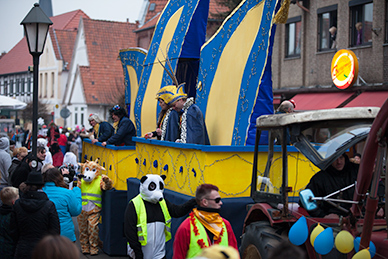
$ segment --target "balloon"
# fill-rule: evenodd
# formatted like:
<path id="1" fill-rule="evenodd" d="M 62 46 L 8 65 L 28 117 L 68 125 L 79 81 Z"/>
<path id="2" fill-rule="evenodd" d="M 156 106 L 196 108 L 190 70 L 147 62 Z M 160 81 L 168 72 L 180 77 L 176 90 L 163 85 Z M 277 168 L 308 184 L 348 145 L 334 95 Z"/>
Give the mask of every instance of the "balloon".
<path id="1" fill-rule="evenodd" d="M 370 240 L 369 246 L 369 250 L 371 258 L 373 258 L 376 252 L 376 248 L 373 242 L 371 241 Z M 354 248 L 357 254 L 358 251 L 359 253 L 359 249 L 361 238 L 361 237 L 356 237 L 354 240 Z"/>
<path id="2" fill-rule="evenodd" d="M 316 252 L 322 255 L 326 255 L 327 254 L 332 250 L 334 244 L 333 231 L 331 227 L 327 228 L 319 234 L 316 238 L 314 242 L 314 248 Z"/>
<path id="3" fill-rule="evenodd" d="M 291 243 L 298 246 L 302 244 L 307 240 L 308 236 L 308 230 L 306 218 L 303 215 L 291 228 L 288 235 L 289 235 L 289 239 Z"/>
<path id="4" fill-rule="evenodd" d="M 353 259 L 370 259 L 371 257 L 371 255 L 369 251 L 367 250 L 369 249 L 364 249 L 360 251 L 355 254 L 352 258 Z"/>
<path id="5" fill-rule="evenodd" d="M 338 251 L 345 254 L 349 253 L 353 248 L 354 246 L 354 239 L 352 235 L 347 231 L 345 230 L 341 230 L 337 235 L 335 239 L 335 245 Z"/>
<path id="6" fill-rule="evenodd" d="M 312 245 L 313 246 L 314 246 L 314 242 L 317 236 L 323 231 L 324 231 L 324 229 L 318 222 L 318 224 L 313 230 L 310 235 L 310 241 Z"/>

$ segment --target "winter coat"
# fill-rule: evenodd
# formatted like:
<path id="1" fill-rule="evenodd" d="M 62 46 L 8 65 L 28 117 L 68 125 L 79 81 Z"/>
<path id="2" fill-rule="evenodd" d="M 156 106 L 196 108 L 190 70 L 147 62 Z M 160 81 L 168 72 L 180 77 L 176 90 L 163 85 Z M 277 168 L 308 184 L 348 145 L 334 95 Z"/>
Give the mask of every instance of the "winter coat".
<path id="1" fill-rule="evenodd" d="M 76 239 L 72 217 L 77 216 L 81 213 L 82 207 L 82 203 L 81 192 L 80 188 L 76 187 L 71 190 L 61 187 L 55 186 L 54 182 L 47 182 L 43 190 L 47 195 L 49 199 L 54 203 L 57 211 L 60 223 L 61 233 L 62 236 L 65 236 L 74 242 Z"/>
<path id="2" fill-rule="evenodd" d="M 8 177 L 8 185 L 11 186 L 12 186 L 12 182 L 11 179 L 14 172 L 19 165 L 20 165 L 21 161 L 20 162 L 15 156 L 12 160 L 11 166 L 9 167 L 8 172 L 9 176 Z"/>
<path id="3" fill-rule="evenodd" d="M 306 187 L 306 189 L 310 189 L 316 197 L 325 197 L 325 196 L 348 186 L 354 183 L 357 179 L 359 165 L 354 163 L 350 162 L 348 157 L 344 155 L 345 159 L 345 164 L 344 168 L 340 171 L 337 170 L 331 165 L 325 170 L 320 171 L 312 177 L 309 183 Z M 324 217 L 324 216 L 332 213 L 345 216 L 348 214 L 338 209 L 326 202 L 320 202 L 318 205 L 318 209 L 309 212 L 311 216 L 320 217 Z M 331 198 L 347 200 L 353 200 L 353 195 L 356 188 L 352 187 L 333 196 Z M 341 207 L 346 209 L 350 209 L 351 204 L 347 203 L 340 203 Z"/>
<path id="4" fill-rule="evenodd" d="M 129 118 L 125 117 L 122 117 L 118 125 L 116 133 L 107 140 L 106 143 L 114 145 L 119 146 L 123 144 L 126 146 L 134 146 L 136 142 L 132 141 L 132 137 L 136 136 L 136 131 L 135 127 L 133 123 Z"/>
<path id="5" fill-rule="evenodd" d="M 103 142 L 109 139 L 114 133 L 114 129 L 111 124 L 108 124 L 110 123 L 104 121 L 104 122 L 99 123 L 98 137 L 97 135 L 96 137 L 99 142 Z"/>
<path id="6" fill-rule="evenodd" d="M 14 255 L 15 249 L 15 243 L 10 234 L 10 221 L 12 209 L 12 207 L 8 205 L 4 204 L 0 207 L 0 257 L 3 259 L 12 259 Z"/>
<path id="7" fill-rule="evenodd" d="M 0 185 L 4 186 L 8 186 L 8 170 L 10 167 L 12 163 L 12 160 L 9 154 L 6 150 L 0 150 Z"/>
<path id="8" fill-rule="evenodd" d="M 29 191 L 21 195 L 20 199 L 16 200 L 11 217 L 11 235 L 16 244 L 15 258 L 22 258 L 24 259 L 31 258 L 31 254 L 36 244 L 45 236 L 49 234 L 56 235 L 60 235 L 60 225 L 57 211 L 53 202 L 49 200 L 46 194 L 41 190 L 37 191 Z"/>
<path id="9" fill-rule="evenodd" d="M 18 188 L 21 183 L 26 181 L 28 177 L 29 174 L 32 170 L 28 163 L 24 160 L 27 158 L 24 158 L 22 162 L 18 165 L 12 175 L 11 180 L 13 186 L 17 188 Z"/>

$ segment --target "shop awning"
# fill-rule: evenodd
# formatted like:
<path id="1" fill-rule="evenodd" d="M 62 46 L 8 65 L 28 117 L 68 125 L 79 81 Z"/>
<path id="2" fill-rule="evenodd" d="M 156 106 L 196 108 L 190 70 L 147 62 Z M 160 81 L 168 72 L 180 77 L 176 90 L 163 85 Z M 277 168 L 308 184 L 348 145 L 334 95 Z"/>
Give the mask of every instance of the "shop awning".
<path id="1" fill-rule="evenodd" d="M 364 92 L 359 95 L 345 106 L 346 107 L 381 107 L 384 103 L 388 97 L 388 91 L 374 91 L 372 92 Z"/>
<path id="2" fill-rule="evenodd" d="M 314 110 L 327 109 L 336 108 L 344 102 L 353 95 L 353 93 L 347 92 L 336 92 L 332 93 L 304 93 L 298 94 L 291 99 L 295 100 L 296 106 L 295 110 Z"/>

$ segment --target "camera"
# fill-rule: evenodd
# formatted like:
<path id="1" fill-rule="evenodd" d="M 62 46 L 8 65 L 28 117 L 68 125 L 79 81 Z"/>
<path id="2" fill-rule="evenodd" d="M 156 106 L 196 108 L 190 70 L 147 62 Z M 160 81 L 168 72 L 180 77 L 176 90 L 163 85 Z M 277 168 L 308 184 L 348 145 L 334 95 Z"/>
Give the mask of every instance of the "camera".
<path id="1" fill-rule="evenodd" d="M 66 184 L 68 185 L 73 181 L 75 174 L 76 176 L 76 171 L 74 166 L 69 163 L 66 164 L 61 166 L 60 165 L 59 169 L 61 172 L 61 174 L 63 169 L 67 169 L 69 173 L 63 174 L 63 177 Z"/>

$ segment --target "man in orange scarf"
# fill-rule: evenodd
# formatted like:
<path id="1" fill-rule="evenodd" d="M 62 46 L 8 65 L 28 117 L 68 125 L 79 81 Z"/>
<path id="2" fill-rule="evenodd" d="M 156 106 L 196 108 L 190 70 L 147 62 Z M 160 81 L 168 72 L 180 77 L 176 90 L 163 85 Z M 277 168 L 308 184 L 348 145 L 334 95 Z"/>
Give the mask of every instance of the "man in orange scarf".
<path id="1" fill-rule="evenodd" d="M 211 184 L 202 184 L 196 188 L 196 200 L 199 208 L 194 208 L 190 215 L 179 227 L 174 237 L 173 252 L 173 259 L 181 259 L 192 258 L 198 255 L 203 248 L 216 244 L 223 246 L 231 246 L 237 249 L 237 242 L 230 223 L 219 215 L 219 213 L 222 203 L 218 187 Z"/>

